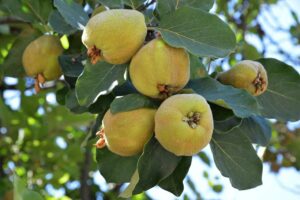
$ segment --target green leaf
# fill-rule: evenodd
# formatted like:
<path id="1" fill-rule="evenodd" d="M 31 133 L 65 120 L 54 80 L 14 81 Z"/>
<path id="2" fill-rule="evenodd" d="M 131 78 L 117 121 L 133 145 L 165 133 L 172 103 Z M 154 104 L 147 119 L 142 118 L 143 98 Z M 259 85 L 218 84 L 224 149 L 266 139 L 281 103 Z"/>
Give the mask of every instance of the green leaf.
<path id="1" fill-rule="evenodd" d="M 209 11 L 212 7 L 214 3 L 214 0 L 179 0 L 181 1 L 175 0 L 158 0 L 157 3 L 157 10 L 161 17 L 162 16 L 168 14 L 175 11 L 177 9 L 184 6 L 187 6 L 201 9 L 205 11 Z"/>
<path id="2" fill-rule="evenodd" d="M 158 108 L 159 104 L 157 104 L 154 100 L 140 94 L 130 94 L 120 98 L 116 98 L 112 103 L 110 109 L 113 115 L 119 112 L 124 112 L 134 110 L 140 108 Z"/>
<path id="3" fill-rule="evenodd" d="M 240 126 L 242 123 L 242 119 L 234 116 L 233 116 L 221 121 L 214 120 L 214 131 L 219 134 L 222 134 L 230 132 L 233 129 Z"/>
<path id="4" fill-rule="evenodd" d="M 160 32 L 164 40 L 170 45 L 176 47 L 181 47 L 187 49 L 191 53 L 197 56 L 220 57 L 225 57 L 230 53 L 234 51 L 236 43 L 235 35 L 228 25 L 215 15 L 206 12 L 199 9 L 192 8 L 188 7 L 183 7 L 170 14 L 163 17 L 160 24 L 156 29 L 156 30 Z"/>
<path id="5" fill-rule="evenodd" d="M 0 10 L 4 12 L 7 15 L 15 18 L 22 21 L 27 22 L 32 22 L 36 21 L 36 19 L 34 15 L 29 11 L 28 7 L 24 6 L 22 2 L 18 0 L 8 0 L 10 1 L 4 0 L 0 0 Z"/>
<path id="6" fill-rule="evenodd" d="M 202 161 L 209 166 L 211 166 L 211 162 L 210 159 L 205 152 L 201 151 L 203 152 L 200 152 L 197 154 Z"/>
<path id="7" fill-rule="evenodd" d="M 205 78 L 197 79 L 190 81 L 189 85 L 194 91 L 201 95 L 209 101 L 213 102 L 220 101 L 224 101 L 228 107 L 233 110 L 234 114 L 238 117 L 244 118 L 260 112 L 258 110 L 258 105 L 256 99 L 244 90 L 234 88 L 231 86 L 223 85 L 214 79 L 208 77 Z"/>
<path id="8" fill-rule="evenodd" d="M 14 42 L 13 45 L 4 61 L 4 62 L 0 67 L 3 72 L 5 76 L 18 77 L 23 76 L 25 73 L 23 66 L 22 61 L 23 52 L 30 42 L 37 38 L 40 34 L 40 33 L 29 27 L 28 27 L 21 32 L 18 37 Z"/>
<path id="9" fill-rule="evenodd" d="M 140 6 L 146 1 L 144 0 L 123 0 L 124 3 L 134 9 L 136 9 Z"/>
<path id="10" fill-rule="evenodd" d="M 89 19 L 88 15 L 84 12 L 82 7 L 80 4 L 76 3 L 72 0 L 54 0 L 54 6 L 56 7 L 67 23 L 76 28 L 79 30 L 83 30 L 85 26 Z"/>
<path id="11" fill-rule="evenodd" d="M 109 95 L 104 95 L 99 97 L 96 101 L 96 102 L 91 105 L 90 106 L 88 109 L 89 112 L 96 114 L 104 113 L 105 115 L 105 112 L 109 109 L 112 102 L 115 98 L 116 97 L 112 94 L 107 94 Z"/>
<path id="12" fill-rule="evenodd" d="M 106 148 L 101 149 L 101 150 L 97 149 L 96 154 L 96 158 L 98 166 L 98 168 L 103 177 L 105 178 L 107 182 L 116 183 L 120 183 L 129 182 L 136 168 L 139 156 L 139 155 L 135 156 L 127 157 L 120 156 L 113 153 Z"/>
<path id="13" fill-rule="evenodd" d="M 267 146 L 271 138 L 272 132 L 271 127 L 267 120 L 261 117 L 257 116 L 251 116 L 251 117 L 243 119 L 241 125 L 237 127 L 235 131 L 238 132 L 245 134 L 251 141 L 253 143 L 258 144 L 262 146 Z"/>
<path id="14" fill-rule="evenodd" d="M 155 186 L 162 180 L 166 178 L 172 174 L 176 168 L 182 157 L 178 157 L 163 148 L 154 137 L 144 146 L 144 151 L 138 162 L 138 168 L 139 180 L 132 194 L 137 194 L 147 190 Z"/>
<path id="15" fill-rule="evenodd" d="M 261 106 L 261 112 L 264 117 L 271 118 L 275 118 L 279 120 L 288 121 L 290 120 L 295 121 L 300 119 L 300 77 L 297 71 L 290 66 L 282 62 L 275 59 L 267 58 L 258 60 L 265 68 L 267 70 L 269 85 L 268 83 L 268 88 L 265 93 L 257 97 L 258 102 Z"/>
<path id="16" fill-rule="evenodd" d="M 22 194 L 22 200 L 44 200 L 44 198 L 38 193 L 34 191 L 31 191 L 26 189 Z"/>
<path id="17" fill-rule="evenodd" d="M 165 179 L 160 182 L 159 185 L 162 188 L 172 193 L 177 196 L 180 196 L 182 193 L 184 189 L 183 181 L 185 177 L 188 172 L 192 161 L 192 157 L 182 157 L 181 161 L 179 163 L 172 174 Z"/>
<path id="18" fill-rule="evenodd" d="M 47 24 L 48 17 L 53 8 L 52 7 L 52 1 L 46 0 L 22 0 L 24 7 L 25 5 L 28 9 L 37 20 L 45 25 Z"/>
<path id="19" fill-rule="evenodd" d="M 78 55 L 63 55 L 59 56 L 59 62 L 62 69 L 64 75 L 71 77 L 78 77 L 83 71 L 84 67 L 82 64 L 83 59 L 85 59 L 85 56 L 80 55 L 76 54 Z"/>
<path id="20" fill-rule="evenodd" d="M 101 4 L 106 6 L 110 8 L 123 8 L 123 1 L 121 0 L 98 0 Z"/>
<path id="21" fill-rule="evenodd" d="M 54 31 L 61 34 L 65 34 L 69 35 L 77 31 L 76 29 L 71 26 L 71 25 L 67 23 L 61 14 L 56 10 L 55 10 L 50 14 L 49 19 L 49 23 L 50 25 Z"/>
<path id="22" fill-rule="evenodd" d="M 205 67 L 198 57 L 191 54 L 189 55 L 190 61 L 190 79 L 196 79 L 198 78 L 207 76 L 208 74 L 205 68 Z"/>
<path id="23" fill-rule="evenodd" d="M 297 138 L 293 140 L 287 145 L 288 152 L 289 151 L 291 152 L 294 157 L 295 155 L 296 161 L 296 165 L 299 169 L 300 165 L 300 138 Z"/>
<path id="24" fill-rule="evenodd" d="M 220 134 L 214 133 L 210 145 L 213 155 L 215 163 L 222 175 L 229 178 L 231 183 L 234 188 L 241 190 L 249 189 L 253 188 L 262 184 L 262 163 L 256 154 L 255 150 L 253 148 L 251 143 L 247 137 L 242 133 L 237 132 L 234 130 L 229 133 L 225 134 Z"/>
<path id="25" fill-rule="evenodd" d="M 69 90 L 65 97 L 65 105 L 71 112 L 79 114 L 86 112 L 87 112 L 88 108 L 84 106 L 80 106 L 77 99 L 76 94 L 74 88 L 73 90 Z"/>
<path id="26" fill-rule="evenodd" d="M 132 177 L 131 178 L 130 183 L 127 187 L 119 196 L 119 197 L 124 198 L 128 198 L 132 197 L 132 194 L 135 187 L 139 180 L 139 177 L 138 170 L 136 169 Z"/>
<path id="27" fill-rule="evenodd" d="M 102 95 L 110 93 L 116 86 L 122 84 L 125 80 L 125 74 L 127 66 L 126 64 L 120 65 L 114 65 L 103 62 L 99 62 L 96 64 L 87 63 L 82 74 L 79 77 L 76 83 L 76 92 L 78 100 L 80 105 L 84 105 L 88 106 L 95 102 L 98 97 Z"/>

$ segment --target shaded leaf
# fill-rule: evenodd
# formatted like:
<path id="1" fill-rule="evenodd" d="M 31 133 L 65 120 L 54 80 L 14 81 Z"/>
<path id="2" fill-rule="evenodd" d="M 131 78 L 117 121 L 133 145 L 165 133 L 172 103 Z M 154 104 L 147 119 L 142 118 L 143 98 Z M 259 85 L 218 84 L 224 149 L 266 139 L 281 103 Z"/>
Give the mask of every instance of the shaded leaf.
<path id="1" fill-rule="evenodd" d="M 172 193 L 177 196 L 180 196 L 182 193 L 184 189 L 183 181 L 185 177 L 188 172 L 192 161 L 192 157 L 182 157 L 181 161 L 179 163 L 172 174 L 165 179 L 162 180 L 159 184 L 160 187 Z"/>
<path id="2" fill-rule="evenodd" d="M 251 117 L 243 119 L 241 125 L 237 127 L 235 131 L 238 132 L 245 134 L 251 141 L 253 143 L 258 144 L 262 146 L 267 146 L 271 138 L 272 132 L 271 127 L 267 120 L 261 117 L 257 116 L 251 116 Z"/>
<path id="3" fill-rule="evenodd" d="M 136 169 L 136 166 L 138 161 L 139 155 L 128 157 L 119 156 L 119 155 L 113 153 L 106 148 L 101 149 L 101 150 L 97 149 L 96 153 L 96 157 L 98 168 L 103 177 L 105 178 L 107 182 L 118 183 L 120 183 L 129 182 Z"/>
<path id="4" fill-rule="evenodd" d="M 273 118 L 280 120 L 286 121 L 293 120 L 300 120 L 300 76 L 297 71 L 290 66 L 282 62 L 275 59 L 267 58 L 258 60 L 265 68 L 267 71 L 269 83 L 266 92 L 261 95 L 257 97 L 258 102 L 261 106 L 261 112 L 264 117 Z"/>
<path id="5" fill-rule="evenodd" d="M 118 85 L 122 84 L 125 80 L 125 72 L 128 65 L 115 65 L 109 64 L 105 62 L 99 62 L 96 64 L 87 63 L 82 74 L 79 77 L 76 83 L 76 92 L 78 100 L 80 105 L 84 105 L 88 106 L 95 102 L 98 97 L 105 94 L 109 93 Z"/>
<path id="6" fill-rule="evenodd" d="M 255 98 L 248 93 L 244 90 L 236 89 L 231 86 L 223 85 L 214 79 L 209 77 L 198 79 L 190 81 L 189 85 L 194 91 L 201 95 L 209 101 L 213 102 L 220 101 L 224 101 L 229 108 L 233 111 L 236 116 L 242 118 L 251 116 L 251 115 L 259 113 L 258 109 L 258 105 Z"/>
<path id="7" fill-rule="evenodd" d="M 55 10 L 50 14 L 49 19 L 49 23 L 53 30 L 58 33 L 62 34 L 66 34 L 68 35 L 73 33 L 77 31 L 76 29 L 71 26 L 71 25 L 67 23 L 61 14 L 56 10 Z"/>
<path id="8" fill-rule="evenodd" d="M 189 55 L 190 59 L 190 79 L 196 79 L 198 78 L 207 76 L 208 74 L 205 68 L 205 67 L 198 57 L 191 54 Z"/>
<path id="9" fill-rule="evenodd" d="M 66 22 L 75 28 L 76 28 L 79 30 L 83 30 L 85 26 L 89 19 L 88 14 L 83 11 L 83 7 L 79 4 L 69 0 L 54 0 L 54 5 L 58 10 L 61 15 L 62 15 Z"/>
<path id="10" fill-rule="evenodd" d="M 59 56 L 59 62 L 62 69 L 64 75 L 71 77 L 78 77 L 83 71 L 84 67 L 82 63 L 83 59 L 85 59 L 85 56 L 80 55 L 76 54 L 78 55 L 63 55 Z"/>
<path id="11" fill-rule="evenodd" d="M 242 122 L 242 119 L 234 116 L 233 116 L 221 121 L 214 120 L 214 131 L 217 133 L 222 134 L 230 132 L 233 129 L 237 127 L 241 126 Z"/>
<path id="12" fill-rule="evenodd" d="M 184 7 L 177 10 L 169 15 L 163 17 L 158 27 L 155 29 L 160 32 L 163 38 L 166 42 L 172 46 L 177 47 L 181 47 L 187 49 L 191 53 L 198 56 L 219 57 L 225 57 L 230 53 L 234 51 L 236 43 L 235 35 L 228 25 L 215 15 L 206 12 L 199 9 L 188 7 Z"/>
<path id="13" fill-rule="evenodd" d="M 213 134 L 213 137 L 210 143 L 210 145 L 213 155 L 215 163 L 222 175 L 229 178 L 232 186 L 237 189 L 242 190 L 249 189 L 253 188 L 262 184 L 262 162 L 258 157 L 249 140 L 244 134 L 237 132 L 234 130 L 229 133 L 225 134 Z"/>
<path id="14" fill-rule="evenodd" d="M 182 158 L 183 157 L 178 157 L 163 148 L 154 137 L 144 146 L 144 151 L 140 158 L 138 162 L 138 166 L 139 180 L 132 194 L 137 194 L 147 190 L 158 184 L 162 180 L 171 175 L 175 169 Z"/>
<path id="15" fill-rule="evenodd" d="M 212 7 L 214 3 L 214 0 L 180 0 L 182 1 L 174 0 L 158 0 L 157 3 L 157 7 L 158 13 L 162 16 L 170 13 L 175 11 L 177 9 L 184 6 L 187 6 L 201 9 L 205 11 L 209 11 Z"/>
<path id="16" fill-rule="evenodd" d="M 112 102 L 110 110 L 111 110 L 112 114 L 119 113 L 117 112 L 122 112 L 134 110 L 140 108 L 158 108 L 159 104 L 152 99 L 149 98 L 140 94 L 130 94 L 120 98 L 117 98 Z"/>

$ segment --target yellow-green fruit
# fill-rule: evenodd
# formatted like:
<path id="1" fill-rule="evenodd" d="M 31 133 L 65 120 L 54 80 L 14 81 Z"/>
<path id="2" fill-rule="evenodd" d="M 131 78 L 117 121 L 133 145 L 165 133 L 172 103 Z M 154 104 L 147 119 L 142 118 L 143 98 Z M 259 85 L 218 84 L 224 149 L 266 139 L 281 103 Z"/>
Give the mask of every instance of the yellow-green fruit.
<path id="1" fill-rule="evenodd" d="M 190 75 L 190 66 L 189 57 L 187 53 L 184 49 L 180 48 L 176 48 L 172 47 L 165 43 L 162 39 L 158 38 L 153 40 L 140 49 L 136 55 L 132 59 L 129 70 L 131 80 L 136 89 L 141 93 L 147 96 L 154 98 L 165 98 L 178 91 L 182 89 L 187 83 L 189 79 Z"/>
<path id="2" fill-rule="evenodd" d="M 228 85 L 232 85 L 233 87 L 240 88 L 247 90 L 251 95 L 257 96 L 261 94 L 266 91 L 268 84 L 268 80 L 267 73 L 265 69 L 261 63 L 254 61 L 249 60 L 245 60 L 238 63 L 228 71 L 222 73 L 218 76 L 218 80 L 222 83 Z"/>
<path id="3" fill-rule="evenodd" d="M 104 60 L 109 63 L 114 64 L 121 64 L 125 63 L 131 59 L 131 58 L 138 50 L 143 44 L 147 32 L 147 28 L 145 23 L 145 19 L 143 14 L 135 10 L 119 9 L 114 9 L 101 12 L 90 19 L 85 28 L 83 32 L 82 39 L 83 44 L 88 48 L 88 54 L 91 58 L 91 62 L 95 63 L 100 60 Z"/>
<path id="4" fill-rule="evenodd" d="M 179 94 L 170 97 L 163 102 L 158 109 L 155 115 L 155 136 L 162 146 L 167 150 L 173 153 L 178 156 L 190 156 L 197 153 L 207 145 L 210 141 L 212 136 L 213 128 L 213 118 L 211 110 L 209 105 L 205 99 L 201 95 L 193 94 Z"/>
<path id="5" fill-rule="evenodd" d="M 63 48 L 58 37 L 49 35 L 43 35 L 30 43 L 26 48 L 24 52 L 22 57 L 23 65 L 28 76 L 36 77 L 38 74 L 42 74 L 46 80 L 54 80 L 59 78 L 62 74 L 61 68 L 59 64 L 58 57 L 63 53 Z"/>
<path id="6" fill-rule="evenodd" d="M 123 112 L 112 114 L 110 110 L 107 111 L 105 115 L 103 120 L 104 130 L 104 134 L 105 142 L 109 150 L 119 155 L 124 156 L 130 156 L 135 155 L 142 152 L 143 148 L 146 143 L 151 137 L 154 131 L 154 117 L 156 110 L 152 109 L 143 108 L 131 111 Z"/>

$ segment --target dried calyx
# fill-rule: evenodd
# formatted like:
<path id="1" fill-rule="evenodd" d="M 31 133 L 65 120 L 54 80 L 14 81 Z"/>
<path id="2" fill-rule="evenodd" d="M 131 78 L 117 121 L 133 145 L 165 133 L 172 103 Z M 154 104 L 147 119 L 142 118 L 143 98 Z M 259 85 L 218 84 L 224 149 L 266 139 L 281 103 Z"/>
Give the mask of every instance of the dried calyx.
<path id="1" fill-rule="evenodd" d="M 105 147 L 106 145 L 104 137 L 104 129 L 102 129 L 96 133 L 96 136 L 100 137 L 99 138 L 97 142 L 95 143 L 97 144 L 94 144 L 96 148 L 101 149 Z"/>
<path id="2" fill-rule="evenodd" d="M 44 84 L 46 80 L 43 74 L 41 73 L 39 73 L 35 78 L 35 86 L 34 84 L 35 92 L 38 93 L 39 93 L 41 89 L 40 84 Z"/>
<path id="3" fill-rule="evenodd" d="M 190 112 L 181 120 L 183 121 L 187 123 L 188 123 L 188 124 L 191 128 L 195 129 L 200 123 L 201 114 L 198 112 Z"/>
<path id="4" fill-rule="evenodd" d="M 168 85 L 163 84 L 159 84 L 158 83 L 157 88 L 159 92 L 159 96 L 163 99 L 165 99 L 169 97 L 176 91 L 178 91 L 178 87 L 176 87 Z"/>
<path id="5" fill-rule="evenodd" d="M 264 91 L 266 86 L 266 82 L 262 76 L 261 77 L 261 72 L 259 72 L 258 71 L 257 76 L 253 81 L 254 82 L 252 82 L 255 87 L 255 93 L 258 93 L 260 91 Z"/>
<path id="6" fill-rule="evenodd" d="M 90 48 L 88 48 L 87 54 L 90 59 L 91 59 L 91 63 L 93 64 L 97 64 L 96 63 L 101 60 L 101 51 L 102 50 L 98 49 L 95 45 Z"/>

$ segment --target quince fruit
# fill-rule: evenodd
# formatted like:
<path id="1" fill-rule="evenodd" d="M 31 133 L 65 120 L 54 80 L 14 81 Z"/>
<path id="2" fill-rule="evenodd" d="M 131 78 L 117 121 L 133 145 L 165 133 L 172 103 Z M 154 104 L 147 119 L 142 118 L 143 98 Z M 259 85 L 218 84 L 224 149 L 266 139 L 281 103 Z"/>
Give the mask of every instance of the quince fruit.
<path id="1" fill-rule="evenodd" d="M 234 87 L 244 89 L 248 91 L 252 95 L 256 96 L 260 95 L 266 91 L 268 84 L 268 80 L 267 73 L 264 67 L 261 63 L 254 61 L 249 60 L 245 60 L 238 63 L 233 67 L 229 70 L 222 73 L 218 76 L 218 80 L 222 83 L 227 85 L 231 85 Z"/>
<path id="2" fill-rule="evenodd" d="M 181 48 L 175 48 L 170 46 L 164 42 L 160 37 L 151 41 L 139 50 L 137 54 L 133 57 L 129 68 L 129 72 L 131 80 L 136 89 L 141 93 L 149 97 L 163 99 L 180 90 L 186 85 L 190 77 L 190 67 L 189 56 L 185 50 Z"/>
<path id="3" fill-rule="evenodd" d="M 110 151 L 119 155 L 124 156 L 132 156 L 142 152 L 144 146 L 153 134 L 154 130 L 154 117 L 156 110 L 154 109 L 142 108 L 140 109 L 112 114 L 110 110 L 107 111 L 105 115 L 103 120 L 103 124 L 104 128 L 96 134 L 101 137 L 96 144 L 96 148 L 101 148 L 106 145 Z"/>
<path id="4" fill-rule="evenodd" d="M 64 49 L 63 48 L 58 37 L 50 35 L 43 35 L 30 43 L 26 48 L 23 53 L 22 61 L 25 71 L 27 75 L 36 78 L 36 85 L 35 85 L 37 92 L 39 89 L 39 83 L 43 83 L 48 80 L 53 80 L 57 79 L 62 75 L 62 71 L 58 59 L 59 55 L 61 55 Z"/>
<path id="5" fill-rule="evenodd" d="M 212 135 L 214 126 L 212 112 L 208 103 L 201 95 L 195 94 L 179 94 L 170 97 L 163 102 L 158 109 L 155 115 L 155 136 L 162 146 L 167 150 L 178 156 L 191 156 L 197 153 L 202 149 L 210 142 Z"/>
<path id="6" fill-rule="evenodd" d="M 84 45 L 88 48 L 88 55 L 91 59 L 91 62 L 94 64 L 101 60 L 104 60 L 109 63 L 114 64 L 122 64 L 128 62 L 143 44 L 147 33 L 147 28 L 145 23 L 145 19 L 143 14 L 135 10 L 119 9 L 109 10 L 103 11 L 91 18 L 84 29 L 82 37 L 82 41 Z"/>

